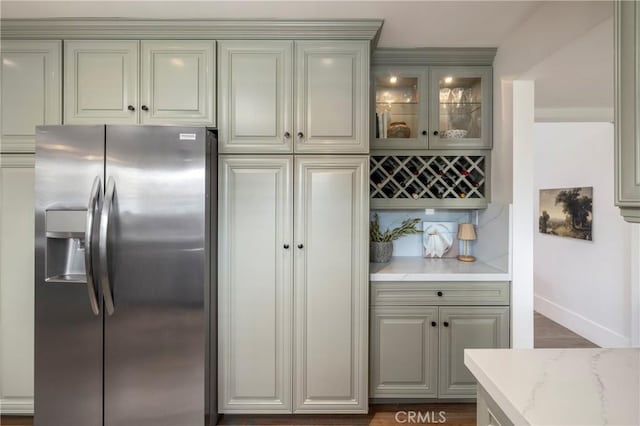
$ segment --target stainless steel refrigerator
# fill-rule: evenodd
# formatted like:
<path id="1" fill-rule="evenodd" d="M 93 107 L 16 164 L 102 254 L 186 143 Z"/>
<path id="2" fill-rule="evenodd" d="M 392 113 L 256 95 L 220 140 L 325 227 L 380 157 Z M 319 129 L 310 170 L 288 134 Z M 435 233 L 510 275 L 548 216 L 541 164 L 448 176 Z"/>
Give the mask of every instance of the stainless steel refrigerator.
<path id="1" fill-rule="evenodd" d="M 35 281 L 35 426 L 201 426 L 209 423 L 208 412 L 215 412 L 215 370 L 215 334 L 215 292 L 209 278 L 215 276 L 215 217 L 215 166 L 215 133 L 204 128 L 158 126 L 94 126 L 38 126 L 36 146 Z"/>

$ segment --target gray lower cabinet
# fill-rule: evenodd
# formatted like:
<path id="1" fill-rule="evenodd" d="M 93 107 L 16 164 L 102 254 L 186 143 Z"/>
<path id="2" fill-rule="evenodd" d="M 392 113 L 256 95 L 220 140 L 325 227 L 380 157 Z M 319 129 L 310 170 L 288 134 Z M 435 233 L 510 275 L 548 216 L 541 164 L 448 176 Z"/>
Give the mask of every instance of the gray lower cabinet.
<path id="1" fill-rule="evenodd" d="M 428 398 L 463 399 L 476 397 L 476 380 L 464 365 L 464 349 L 479 348 L 509 348 L 509 282 L 453 282 L 449 283 L 419 282 L 402 283 L 378 282 L 372 284 L 370 356 L 370 397 L 375 398 Z M 461 305 L 450 305 L 453 300 Z"/>
<path id="2" fill-rule="evenodd" d="M 437 323 L 438 319 L 438 307 L 413 307 L 409 306 L 391 307 L 373 307 L 371 314 L 371 386 L 372 396 L 381 397 L 410 398 L 437 398 L 438 335 Z"/>
<path id="3" fill-rule="evenodd" d="M 438 397 L 443 398 L 467 398 L 476 396 L 476 380 L 464 364 L 464 349 L 497 348 L 509 348 L 509 308 L 498 306 L 475 307 L 467 306 L 457 307 L 439 307 L 439 364 Z"/>

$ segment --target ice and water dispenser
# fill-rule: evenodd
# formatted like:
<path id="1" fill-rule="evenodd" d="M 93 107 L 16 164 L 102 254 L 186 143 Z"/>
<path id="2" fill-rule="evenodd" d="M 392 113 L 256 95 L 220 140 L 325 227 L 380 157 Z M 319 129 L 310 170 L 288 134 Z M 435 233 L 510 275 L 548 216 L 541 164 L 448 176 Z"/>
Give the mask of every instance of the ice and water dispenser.
<path id="1" fill-rule="evenodd" d="M 65 282 L 86 283 L 85 252 L 85 230 L 87 214 L 87 210 L 46 210 L 46 253 L 45 257 L 46 269 L 46 282 Z"/>

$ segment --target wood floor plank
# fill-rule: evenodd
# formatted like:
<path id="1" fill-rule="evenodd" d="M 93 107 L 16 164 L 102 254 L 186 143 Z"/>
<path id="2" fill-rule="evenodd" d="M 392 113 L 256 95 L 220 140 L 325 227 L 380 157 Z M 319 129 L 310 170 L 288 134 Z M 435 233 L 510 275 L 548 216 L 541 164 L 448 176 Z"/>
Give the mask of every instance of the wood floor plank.
<path id="1" fill-rule="evenodd" d="M 593 348 L 598 346 L 588 340 L 537 312 L 534 312 L 534 348 Z"/>

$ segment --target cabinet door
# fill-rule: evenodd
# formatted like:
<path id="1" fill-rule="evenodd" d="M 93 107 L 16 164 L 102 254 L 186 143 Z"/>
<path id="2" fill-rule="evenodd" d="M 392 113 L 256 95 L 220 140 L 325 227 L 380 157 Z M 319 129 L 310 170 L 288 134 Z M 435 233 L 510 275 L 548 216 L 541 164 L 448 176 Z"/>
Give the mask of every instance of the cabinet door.
<path id="1" fill-rule="evenodd" d="M 640 150 L 640 130 L 638 113 L 640 82 L 640 77 L 637 59 L 640 53 L 640 18 L 640 4 L 635 1 L 615 1 L 614 5 L 615 13 L 615 67 L 614 78 L 615 116 L 614 120 L 615 136 L 615 203 L 620 209 L 625 221 L 633 223 L 640 223 L 640 159 L 637 154 Z"/>
<path id="2" fill-rule="evenodd" d="M 271 152 L 292 153 L 293 79 L 292 57 L 293 53 L 293 41 L 246 41 L 224 41 L 219 43 L 219 76 L 220 80 L 219 107 L 220 120 L 219 151 L 224 153 L 239 152 L 266 153 Z"/>
<path id="3" fill-rule="evenodd" d="M 34 415 L 34 294 L 35 290 L 34 279 L 34 208 L 35 204 L 34 189 L 34 154 L 0 154 L 0 236 L 0 310 L 2 317 L 0 324 L 0 380 L 2 412 L 4 423 L 4 415 Z M 90 398 L 83 399 L 82 407 L 75 411 L 82 411 L 91 406 Z M 75 374 L 66 374 L 64 378 L 73 383 Z M 51 361 L 54 365 L 59 359 Z"/>
<path id="4" fill-rule="evenodd" d="M 430 91 L 431 95 L 429 149 L 489 149 L 492 145 L 492 67 L 432 67 L 430 73 Z"/>
<path id="5" fill-rule="evenodd" d="M 291 413 L 292 293 L 291 282 L 293 244 L 292 239 L 292 157 L 269 157 L 257 158 L 221 156 L 219 162 L 219 260 L 218 271 L 219 407 L 220 413 Z"/>
<path id="6" fill-rule="evenodd" d="M 375 99 L 375 114 L 371 121 L 372 133 L 372 148 L 383 149 L 428 149 L 428 133 L 427 94 L 428 90 L 427 67 L 376 66 L 373 71 L 373 95 Z"/>
<path id="7" fill-rule="evenodd" d="M 369 41 L 306 41 L 296 43 L 296 120 L 295 151 L 303 153 L 367 153 L 369 148 Z"/>
<path id="8" fill-rule="evenodd" d="M 2 62 L 1 83 L 1 129 L 0 152 L 31 153 L 35 151 L 35 126 L 47 124 L 61 124 L 61 90 L 62 86 L 61 67 L 61 41 L 12 41 L 2 40 L 0 54 Z"/>
<path id="9" fill-rule="evenodd" d="M 119 41 L 94 40 L 90 41 L 64 41 L 64 124 L 136 124 L 138 120 L 138 41 Z"/>
<path id="10" fill-rule="evenodd" d="M 333 157 L 310 156 L 296 159 L 295 220 L 295 245 L 294 382 L 294 412 L 320 412 L 367 413 L 368 305 L 368 161 L 366 156 L 351 156 Z"/>
<path id="11" fill-rule="evenodd" d="M 371 312 L 370 389 L 370 396 L 374 398 L 437 398 L 438 332 L 438 307 L 393 307 L 374 307 Z"/>
<path id="12" fill-rule="evenodd" d="M 210 126 L 215 125 L 215 41 L 166 41 L 141 41 L 142 58 L 141 63 L 141 88 L 140 123 L 147 124 L 205 125 Z"/>
<path id="13" fill-rule="evenodd" d="M 439 307 L 439 314 L 440 333 L 439 340 L 439 389 L 438 394 L 440 398 L 476 398 L 476 380 L 464 364 L 464 349 L 491 348 L 509 348 L 509 307 L 474 307 L 466 306 L 464 307 Z"/>

